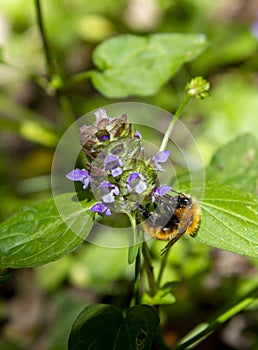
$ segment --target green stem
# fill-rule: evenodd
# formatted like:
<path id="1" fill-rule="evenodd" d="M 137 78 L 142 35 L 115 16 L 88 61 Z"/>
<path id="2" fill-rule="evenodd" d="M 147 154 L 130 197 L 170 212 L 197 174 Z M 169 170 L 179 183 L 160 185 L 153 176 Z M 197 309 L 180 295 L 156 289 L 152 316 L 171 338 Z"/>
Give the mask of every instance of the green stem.
<path id="1" fill-rule="evenodd" d="M 141 257 L 141 253 L 139 248 L 138 251 L 136 258 L 135 265 L 135 276 L 134 291 L 135 301 L 135 305 L 139 305 L 141 303 L 140 286 L 140 273 Z"/>
<path id="2" fill-rule="evenodd" d="M 181 350 L 186 349 L 190 346 L 197 342 L 200 342 L 216 329 L 220 325 L 228 320 L 238 313 L 243 310 L 249 305 L 257 299 L 258 293 L 258 287 L 257 285 L 243 296 L 236 302 L 219 315 L 203 329 L 193 335 L 186 335 L 185 338 L 188 339 L 184 341 L 175 348 L 175 350 Z"/>
<path id="3" fill-rule="evenodd" d="M 139 305 L 141 301 L 140 287 L 141 285 L 140 275 L 141 265 L 141 245 L 139 242 L 140 238 L 138 230 L 136 224 L 136 220 L 134 216 L 127 212 L 126 212 L 131 224 L 133 232 L 132 233 L 131 240 L 128 252 L 128 263 L 131 264 L 135 261 L 135 268 L 134 289 L 134 293 L 135 305 Z"/>
<path id="4" fill-rule="evenodd" d="M 61 77 L 58 73 L 57 68 L 54 63 L 54 61 L 50 51 L 44 24 L 42 13 L 40 0 L 35 0 L 35 5 L 37 21 L 41 38 L 43 45 L 43 49 L 46 63 L 48 80 L 49 81 L 49 85 L 42 79 L 38 79 L 39 84 L 47 91 L 50 89 L 57 93 L 57 98 L 61 107 L 61 108 L 64 113 L 65 127 L 69 127 L 75 120 L 70 102 L 68 98 L 64 95 L 60 89 L 63 83 Z M 55 85 L 57 79 L 58 85 Z"/>
<path id="5" fill-rule="evenodd" d="M 181 115 L 184 108 L 190 100 L 192 96 L 191 96 L 188 94 L 187 94 L 173 116 L 166 132 L 164 136 L 160 147 L 160 151 L 164 151 L 166 148 L 173 129 L 175 123 Z M 162 261 L 161 266 L 159 273 L 157 284 L 160 286 L 161 281 L 164 270 L 167 263 L 167 259 L 169 250 L 164 254 Z"/>
<path id="6" fill-rule="evenodd" d="M 144 259 L 144 265 L 147 276 L 148 282 L 149 283 L 150 295 L 153 296 L 156 294 L 157 290 L 157 285 L 155 281 L 154 273 L 153 272 L 153 268 L 151 262 L 151 258 L 149 249 L 146 242 L 144 241 L 142 245 L 142 251 Z"/>
<path id="7" fill-rule="evenodd" d="M 51 81 L 55 72 L 55 69 L 53 61 L 51 56 L 47 39 L 45 31 L 44 25 L 41 8 L 40 0 L 35 0 L 35 6 L 37 19 L 37 23 L 39 28 L 40 35 L 42 40 L 44 52 L 46 63 L 46 65 L 48 69 L 48 79 Z"/>
<path id="8" fill-rule="evenodd" d="M 187 104 L 191 98 L 193 96 L 191 96 L 187 94 L 182 102 L 176 111 L 173 117 L 172 118 L 167 130 L 164 136 L 160 147 L 160 151 L 164 151 L 166 148 L 170 137 L 175 123 L 182 113 L 182 112 L 184 108 Z"/>
<path id="9" fill-rule="evenodd" d="M 169 251 L 171 250 L 168 249 L 164 254 L 161 261 L 161 264 L 158 276 L 157 284 L 159 288 L 160 287 L 163 274 L 164 271 L 167 263 Z"/>
<path id="10" fill-rule="evenodd" d="M 79 73 L 72 76 L 65 81 L 62 86 L 62 89 L 66 89 L 74 85 L 82 82 L 90 78 L 92 74 L 95 71 L 86 71 Z"/>

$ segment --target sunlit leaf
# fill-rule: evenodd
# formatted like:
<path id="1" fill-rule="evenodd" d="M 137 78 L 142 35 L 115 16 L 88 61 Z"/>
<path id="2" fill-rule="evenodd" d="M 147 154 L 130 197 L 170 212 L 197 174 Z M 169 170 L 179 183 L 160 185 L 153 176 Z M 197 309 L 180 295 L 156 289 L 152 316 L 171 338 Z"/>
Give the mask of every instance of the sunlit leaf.
<path id="1" fill-rule="evenodd" d="M 91 76 L 94 86 L 105 96 L 114 98 L 132 95 L 145 96 L 155 94 L 160 88 L 165 83 L 175 74 L 182 64 L 194 59 L 206 49 L 207 43 L 204 35 L 200 34 L 172 34 L 164 33 L 162 34 L 153 34 L 145 37 L 133 35 L 122 35 L 106 40 L 97 47 L 93 53 L 93 60 L 96 66 L 101 72 L 94 71 Z"/>
<path id="2" fill-rule="evenodd" d="M 92 226 L 92 221 L 86 214 L 90 203 L 83 206 L 78 202 L 72 200 L 73 194 L 69 193 L 55 198 L 58 203 L 58 211 L 53 197 L 36 205 L 24 206 L 0 225 L 0 267 L 9 267 L 14 268 L 38 266 L 60 258 L 73 250 L 80 245 L 85 237 L 89 232 Z M 64 219 L 61 218 L 59 211 L 63 212 Z"/>
<path id="3" fill-rule="evenodd" d="M 210 164 L 206 170 L 206 178 L 214 182 L 227 184 L 241 188 L 248 192 L 254 192 L 258 178 L 258 140 L 253 134 L 244 134 L 239 136 L 232 141 L 224 145 L 215 152 Z"/>
<path id="4" fill-rule="evenodd" d="M 202 212 L 200 228 L 196 237 L 196 239 L 206 244 L 222 249 L 252 257 L 258 257 L 258 197 L 237 188 L 225 185 L 220 185 L 216 183 L 206 183 L 204 195 L 200 198 L 204 187 L 195 187 L 195 191 L 197 198 L 201 201 L 201 208 Z M 180 190 L 187 191 L 187 185 L 184 185 Z M 198 198 L 198 191 L 200 195 Z"/>
<path id="5" fill-rule="evenodd" d="M 245 133 L 238 136 L 231 141 L 221 146 L 214 154 L 209 165 L 205 170 L 205 174 L 206 180 L 220 184 L 227 184 L 239 188 L 241 188 L 247 192 L 254 192 L 256 188 L 258 179 L 258 141 L 256 137 L 249 133 Z M 198 172 L 186 173 L 178 176 L 176 180 L 180 183 L 189 181 L 192 178 L 198 179 L 203 175 L 203 171 Z"/>

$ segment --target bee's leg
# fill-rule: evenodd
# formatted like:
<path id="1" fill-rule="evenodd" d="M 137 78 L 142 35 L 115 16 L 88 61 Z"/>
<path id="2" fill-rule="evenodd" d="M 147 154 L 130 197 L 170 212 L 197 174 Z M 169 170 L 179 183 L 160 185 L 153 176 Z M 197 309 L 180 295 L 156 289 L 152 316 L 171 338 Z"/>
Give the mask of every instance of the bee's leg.
<path id="1" fill-rule="evenodd" d="M 161 250 L 160 255 L 164 255 L 177 241 L 181 238 L 184 233 L 184 230 L 183 232 L 179 232 L 169 241 L 165 247 Z"/>
<path id="2" fill-rule="evenodd" d="M 139 210 L 141 214 L 144 219 L 148 219 L 151 215 L 141 204 L 139 204 L 137 205 Z"/>

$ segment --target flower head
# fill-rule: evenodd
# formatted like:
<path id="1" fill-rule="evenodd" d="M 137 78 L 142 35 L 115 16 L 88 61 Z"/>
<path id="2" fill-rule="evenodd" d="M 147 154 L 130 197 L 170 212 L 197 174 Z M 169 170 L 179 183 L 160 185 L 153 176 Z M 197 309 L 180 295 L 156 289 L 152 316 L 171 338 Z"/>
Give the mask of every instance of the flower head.
<path id="1" fill-rule="evenodd" d="M 96 122 L 94 125 L 83 125 L 80 129 L 80 140 L 85 157 L 86 169 L 74 169 L 66 175 L 68 180 L 82 182 L 82 189 L 88 189 L 90 184 L 90 191 L 97 201 L 90 209 L 92 213 L 97 213 L 103 216 L 110 215 L 118 210 L 123 211 L 132 210 L 132 199 L 140 199 L 155 202 L 157 198 L 164 195 L 172 189 L 167 185 L 159 185 L 157 174 L 158 171 L 165 171 L 160 164 L 167 162 L 171 152 L 168 150 L 158 152 L 155 156 L 150 159 L 145 159 L 144 148 L 142 145 L 142 136 L 139 131 L 132 132 L 132 125 L 127 122 L 127 116 L 123 115 L 119 118 L 113 118 L 108 115 L 106 109 L 100 108 L 95 112 Z M 131 202 L 127 201 L 131 196 Z"/>
<path id="2" fill-rule="evenodd" d="M 203 99 L 209 96 L 210 83 L 201 77 L 195 77 L 197 78 L 193 78 L 186 86 L 186 90 L 188 94 L 188 95 L 196 97 L 198 99 Z"/>

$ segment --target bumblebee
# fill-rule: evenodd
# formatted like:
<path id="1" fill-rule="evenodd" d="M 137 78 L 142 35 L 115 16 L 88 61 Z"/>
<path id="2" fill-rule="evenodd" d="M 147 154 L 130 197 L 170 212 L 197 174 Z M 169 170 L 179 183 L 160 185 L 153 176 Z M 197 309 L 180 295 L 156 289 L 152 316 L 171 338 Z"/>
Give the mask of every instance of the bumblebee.
<path id="1" fill-rule="evenodd" d="M 145 231 L 151 235 L 154 238 L 165 241 L 169 241 L 160 254 L 163 254 L 185 233 L 190 236 L 194 237 L 197 233 L 199 227 L 201 216 L 201 211 L 200 206 L 195 199 L 182 193 L 178 193 L 176 196 L 165 195 L 158 198 L 154 204 L 154 211 L 150 211 L 140 204 L 138 205 L 138 209 L 140 212 L 143 219 L 141 223 Z"/>

